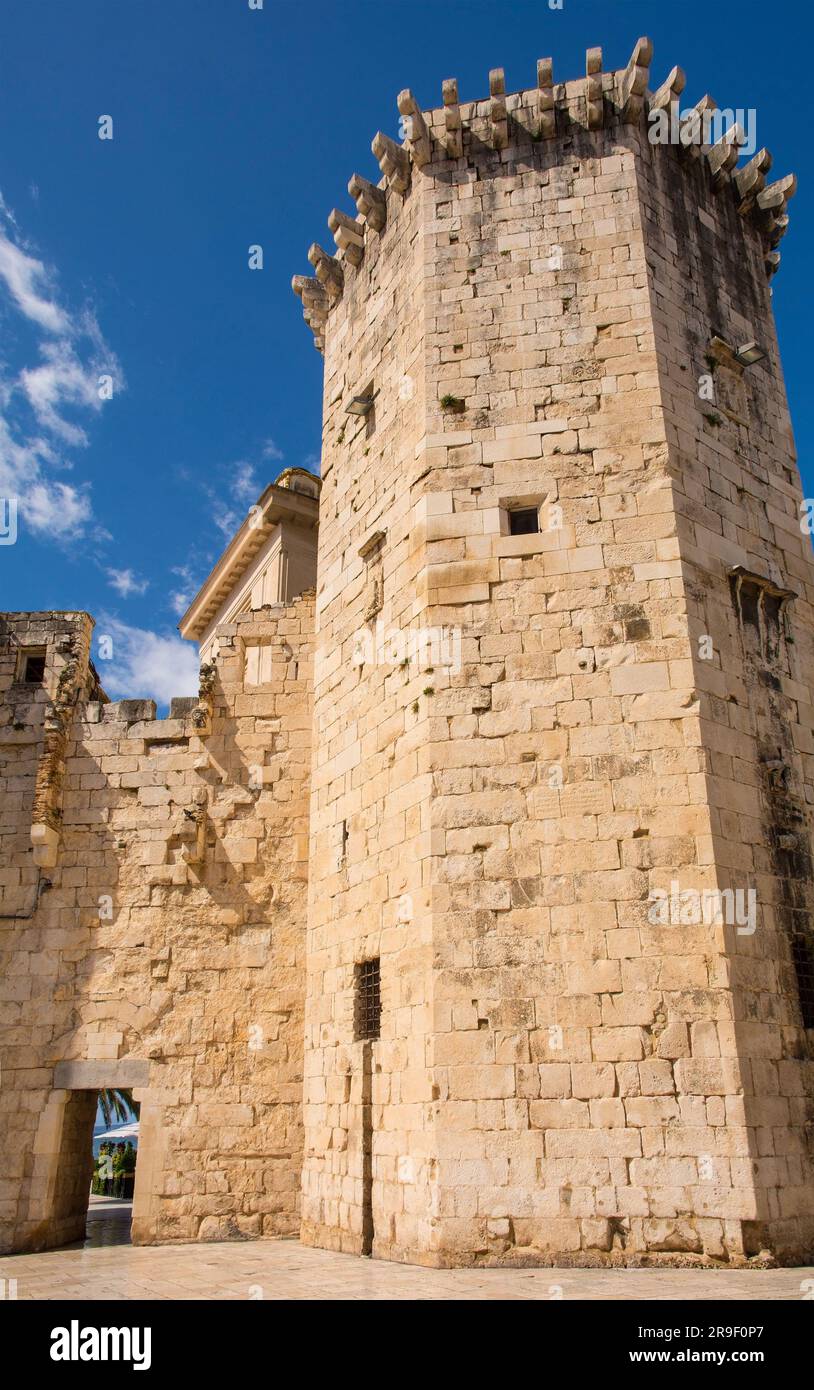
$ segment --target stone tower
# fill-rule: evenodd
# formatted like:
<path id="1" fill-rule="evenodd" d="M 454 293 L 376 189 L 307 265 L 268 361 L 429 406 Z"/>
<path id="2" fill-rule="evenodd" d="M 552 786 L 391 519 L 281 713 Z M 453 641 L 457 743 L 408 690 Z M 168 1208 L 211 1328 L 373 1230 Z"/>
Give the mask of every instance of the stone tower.
<path id="1" fill-rule="evenodd" d="M 652 44 L 640 38 L 626 70 L 604 73 L 600 49 L 588 51 L 586 77 L 560 84 L 541 60 L 535 87 L 510 95 L 495 69 L 486 99 L 461 104 L 455 81 L 444 82 L 442 106 L 422 113 L 409 90 L 398 96 L 404 144 L 377 133 L 378 187 L 355 174 L 348 185 L 358 214 L 330 213 L 338 253 L 310 248 L 315 277 L 293 280 L 324 357 L 324 437 L 316 630 L 305 1056 L 303 1239 L 316 1245 L 432 1264 L 717 1259 L 739 1262 L 767 1251 L 791 1263 L 814 1249 L 811 1126 L 814 954 L 812 947 L 812 564 L 767 284 L 794 179 L 767 184 L 768 152 L 737 162 L 746 135 L 706 98 L 680 111 L 681 69 L 648 91 Z"/>

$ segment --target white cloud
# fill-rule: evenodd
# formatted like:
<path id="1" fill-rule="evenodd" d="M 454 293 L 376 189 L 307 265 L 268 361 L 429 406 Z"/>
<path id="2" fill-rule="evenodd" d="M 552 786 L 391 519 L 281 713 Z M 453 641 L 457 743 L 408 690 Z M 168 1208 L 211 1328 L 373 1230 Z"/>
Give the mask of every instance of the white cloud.
<path id="1" fill-rule="evenodd" d="M 43 361 L 35 368 L 24 368 L 19 375 L 19 384 L 40 425 L 68 444 L 83 446 L 88 442 L 85 430 L 74 422 L 65 419 L 62 412 L 66 406 L 77 406 L 96 412 L 101 410 L 103 402 L 99 394 L 99 380 L 102 364 L 84 363 L 80 360 L 73 344 L 67 339 L 61 338 L 44 344 L 41 349 Z"/>
<path id="2" fill-rule="evenodd" d="M 140 595 L 144 594 L 149 584 L 148 580 L 138 578 L 130 568 L 119 570 L 110 567 L 106 572 L 111 586 L 124 597 L 128 597 L 133 594 Z"/>
<path id="3" fill-rule="evenodd" d="M 0 230 L 0 275 L 19 310 L 30 320 L 38 324 L 48 332 L 58 334 L 68 332 L 69 321 L 65 314 L 48 295 L 50 291 L 49 276 L 42 262 L 30 255 L 10 239 L 4 230 Z M 8 224 L 14 226 L 14 219 L 3 204 L 2 211 Z"/>
<path id="4" fill-rule="evenodd" d="M 244 461 L 239 461 L 235 466 L 235 473 L 230 485 L 230 491 L 237 502 L 249 505 L 256 500 L 260 489 L 256 478 L 254 465 Z"/>
<path id="5" fill-rule="evenodd" d="M 151 698 L 161 705 L 167 705 L 173 697 L 198 694 L 199 662 L 197 647 L 173 634 L 164 634 L 128 625 L 115 618 L 105 617 L 97 625 L 93 647 L 96 652 L 99 636 L 108 635 L 112 638 L 112 659 L 97 662 L 100 679 L 107 695 L 117 698 Z"/>
<path id="6" fill-rule="evenodd" d="M 21 516 L 31 531 L 64 542 L 84 535 L 93 516 L 88 484 L 55 481 L 49 471 L 73 467 L 63 452 L 66 447 L 81 448 L 89 442 L 81 417 L 99 413 L 105 401 L 99 393 L 100 375 L 112 376 L 115 388 L 123 386 L 119 364 L 105 343 L 92 313 L 70 314 L 56 300 L 53 275 L 31 251 L 20 234 L 16 220 L 0 194 L 0 308 L 6 291 L 6 307 L 14 309 L 40 333 L 39 360 L 11 374 L 5 362 L 0 370 L 0 496 L 17 498 Z"/>
<path id="7" fill-rule="evenodd" d="M 194 596 L 194 591 L 181 589 L 171 591 L 169 598 L 171 608 L 176 615 L 180 618 L 187 610 L 191 601 Z"/>
<path id="8" fill-rule="evenodd" d="M 273 439 L 267 438 L 260 447 L 258 461 L 239 459 L 228 465 L 229 475 L 225 483 L 230 500 L 225 500 L 216 487 L 204 482 L 202 487 L 212 506 L 212 518 L 216 526 L 225 538 L 230 540 L 245 520 L 249 508 L 258 498 L 277 471 L 272 475 L 267 467 L 269 461 L 281 461 L 285 456 Z"/>
<path id="9" fill-rule="evenodd" d="M 64 541 L 81 534 L 90 520 L 92 511 L 87 488 L 51 479 L 43 471 L 43 464 L 55 462 L 54 452 L 47 440 L 36 435 L 22 444 L 13 435 L 6 420 L 0 415 L 0 497 L 17 499 L 28 526 L 32 531 Z"/>
<path id="10" fill-rule="evenodd" d="M 170 592 L 169 599 L 172 610 L 179 617 L 185 613 L 192 599 L 200 586 L 196 580 L 189 566 L 183 565 L 172 567 L 171 573 L 181 580 L 180 587 Z"/>
<path id="11" fill-rule="evenodd" d="M 53 537 L 67 540 L 80 535 L 91 518 L 92 510 L 88 493 L 63 483 L 39 480 L 33 483 L 22 500 L 26 520 L 33 531 L 47 534 Z"/>
<path id="12" fill-rule="evenodd" d="M 231 539 L 245 518 L 243 514 L 238 515 L 235 511 L 225 506 L 215 498 L 213 517 L 215 524 L 224 536 Z"/>

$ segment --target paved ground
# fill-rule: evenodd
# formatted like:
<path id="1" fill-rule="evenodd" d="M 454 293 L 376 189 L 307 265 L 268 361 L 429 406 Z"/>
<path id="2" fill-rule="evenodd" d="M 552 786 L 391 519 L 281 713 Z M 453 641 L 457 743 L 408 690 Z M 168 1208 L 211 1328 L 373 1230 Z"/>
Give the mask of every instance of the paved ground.
<path id="1" fill-rule="evenodd" d="M 84 1246 L 41 1253 L 0 1258 L 0 1279 L 15 1280 L 17 1299 L 304 1300 L 624 1300 L 629 1299 L 800 1300 L 814 1291 L 814 1267 L 772 1271 L 568 1270 L 476 1270 L 436 1271 L 314 1250 L 289 1240 L 155 1247 L 97 1244 L 92 1233 Z"/>
<path id="2" fill-rule="evenodd" d="M 90 1195 L 86 1226 L 87 1238 L 82 1248 L 88 1249 L 100 1246 L 123 1245 L 130 1245 L 130 1229 L 132 1214 L 132 1202 L 110 1197 Z"/>

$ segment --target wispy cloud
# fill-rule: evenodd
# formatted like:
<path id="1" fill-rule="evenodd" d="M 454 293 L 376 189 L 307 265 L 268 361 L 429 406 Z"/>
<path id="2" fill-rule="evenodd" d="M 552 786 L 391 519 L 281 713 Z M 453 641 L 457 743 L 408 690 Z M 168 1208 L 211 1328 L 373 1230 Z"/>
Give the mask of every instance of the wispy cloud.
<path id="1" fill-rule="evenodd" d="M 259 489 L 254 465 L 241 460 L 235 467 L 235 473 L 230 486 L 230 491 L 236 502 L 250 504 L 256 499 Z"/>
<path id="2" fill-rule="evenodd" d="M 200 582 L 196 579 L 190 566 L 186 565 L 172 567 L 171 572 L 180 582 L 177 588 L 171 590 L 169 597 L 170 606 L 175 614 L 180 617 L 187 609 L 192 599 L 200 586 Z"/>
<path id="3" fill-rule="evenodd" d="M 3 202 L 2 213 L 6 226 L 0 234 L 0 276 L 18 309 L 24 316 L 52 334 L 66 334 L 70 328 L 70 322 L 67 316 L 52 298 L 51 278 L 42 261 L 29 254 L 10 238 L 7 229 L 17 232 L 15 219 Z"/>
<path id="4" fill-rule="evenodd" d="M 99 676 L 109 697 L 151 698 L 166 706 L 174 696 L 197 695 L 199 676 L 199 660 L 196 647 L 171 633 L 162 633 L 129 625 L 112 616 L 103 616 L 97 624 L 96 637 L 109 636 L 112 640 L 112 659 L 98 662 Z"/>
<path id="5" fill-rule="evenodd" d="M 233 461 L 222 470 L 225 476 L 219 488 L 206 482 L 203 486 L 212 508 L 212 518 L 215 525 L 224 537 L 231 538 L 244 520 L 249 507 L 254 503 L 277 471 L 269 469 L 269 463 L 279 463 L 285 456 L 272 438 L 266 438 L 257 451 L 258 457 L 256 461 L 244 458 Z"/>
<path id="6" fill-rule="evenodd" d="M 119 570 L 112 568 L 106 570 L 109 584 L 121 595 L 126 598 L 134 594 L 141 595 L 145 593 L 149 585 L 149 580 L 138 577 L 133 570 L 128 568 Z"/>
<path id="7" fill-rule="evenodd" d="M 71 312 L 59 302 L 54 274 L 26 243 L 14 215 L 0 196 L 0 307 L 9 319 L 16 317 L 23 331 L 16 336 L 21 342 L 32 329 L 39 337 L 37 360 L 11 371 L 5 363 L 0 370 L 0 497 L 16 497 L 24 522 L 33 532 L 63 541 L 83 534 L 93 517 L 88 484 L 54 479 L 53 471 L 73 468 L 64 450 L 87 446 L 86 420 L 99 413 L 110 394 L 108 380 L 118 390 L 124 384 L 118 362 L 105 343 L 95 318 L 89 311 Z M 18 345 L 12 333 L 6 330 L 6 344 Z"/>

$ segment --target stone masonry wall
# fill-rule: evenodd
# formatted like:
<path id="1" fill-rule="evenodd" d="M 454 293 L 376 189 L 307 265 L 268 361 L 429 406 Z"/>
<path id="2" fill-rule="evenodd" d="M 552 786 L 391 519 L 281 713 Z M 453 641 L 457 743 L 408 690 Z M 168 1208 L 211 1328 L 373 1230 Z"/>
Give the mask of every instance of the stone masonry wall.
<path id="1" fill-rule="evenodd" d="M 814 670 L 814 573 L 810 538 L 801 527 L 802 494 L 771 305 L 759 244 L 743 235 L 737 200 L 716 194 L 702 159 L 658 160 L 642 145 L 640 179 L 663 405 L 677 518 L 678 545 L 690 623 L 693 676 L 699 694 L 705 799 L 710 807 L 710 838 L 705 855 L 723 887 L 756 894 L 755 931 L 727 931 L 728 980 L 732 998 L 725 1014 L 696 1027 L 692 1060 L 681 1064 L 683 1085 L 715 1120 L 714 1181 L 730 1175 L 733 1186 L 756 1189 L 746 1234 L 750 1250 L 768 1246 L 788 1259 L 801 1258 L 814 1241 L 814 1177 L 810 1129 L 814 1100 L 814 954 L 811 804 L 814 800 L 812 677 Z M 745 370 L 713 339 L 734 345 L 758 340 L 767 360 Z M 739 1094 L 721 1103 L 732 1068 L 737 1069 Z"/>
<path id="2" fill-rule="evenodd" d="M 0 1207 L 3 1249 L 37 1248 L 81 1234 L 87 1195 L 72 1175 L 91 1139 L 77 1102 L 104 1085 L 134 1085 L 142 1107 L 133 1232 L 136 1242 L 296 1234 L 302 1141 L 301 1102 L 308 777 L 310 758 L 312 601 L 249 612 L 219 632 L 219 659 L 208 675 L 204 699 L 175 701 L 168 718 L 158 720 L 149 701 L 76 701 L 66 742 L 56 863 L 41 872 L 39 903 L 33 915 L 0 919 L 0 1045 Z M 8 689 L 0 745 L 9 755 L 2 802 L 14 840 L 3 873 L 2 913 L 18 912 L 33 904 L 29 815 L 47 693 Z M 50 615 L 14 615 L 21 641 L 42 631 L 55 651 L 66 619 Z M 247 646 L 271 645 L 270 680 L 244 687 Z"/>
<path id="3" fill-rule="evenodd" d="M 373 240 L 357 277 L 359 292 L 337 304 L 326 358 L 315 669 L 315 739 L 311 826 L 304 1120 L 306 1132 L 302 1240 L 358 1253 L 364 1250 L 366 1082 L 366 1045 L 354 1038 L 354 963 L 382 958 L 385 1026 L 369 1085 L 376 1147 L 372 1155 L 373 1203 L 388 1219 L 377 1225 L 374 1254 L 392 1255 L 424 1244 L 423 1214 L 430 1198 L 432 1134 L 428 1127 L 431 952 L 423 867 L 428 853 L 430 778 L 418 768 L 433 700 L 421 692 L 433 682 L 421 662 L 394 656 L 387 646 L 387 633 L 415 631 L 426 603 L 420 592 L 421 552 L 415 530 L 414 501 L 422 495 L 427 464 L 419 445 L 424 419 L 423 222 L 426 214 L 420 189 L 405 197 L 393 190 L 387 197 L 388 233 Z M 344 406 L 373 386 L 375 409 L 365 420 L 347 414 Z M 399 919 L 399 903 L 410 899 L 414 916 L 408 928 Z M 403 1155 L 409 1155 L 410 1182 L 406 1186 Z"/>

